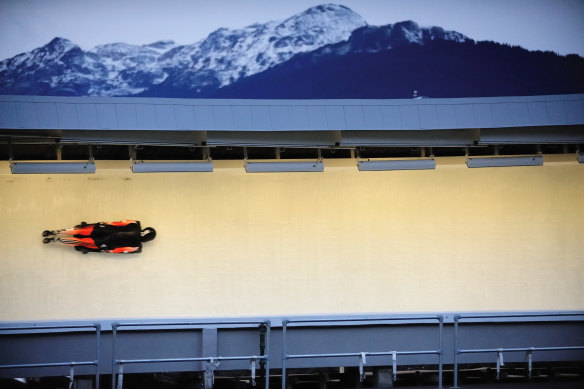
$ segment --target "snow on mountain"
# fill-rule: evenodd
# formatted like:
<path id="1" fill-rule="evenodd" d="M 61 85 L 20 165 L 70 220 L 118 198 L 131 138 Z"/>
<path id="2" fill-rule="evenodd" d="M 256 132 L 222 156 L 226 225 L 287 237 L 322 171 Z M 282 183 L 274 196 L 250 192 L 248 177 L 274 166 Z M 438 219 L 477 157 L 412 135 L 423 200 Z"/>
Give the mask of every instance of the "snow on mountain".
<path id="1" fill-rule="evenodd" d="M 60 38 L 54 38 L 51 42 L 28 53 L 24 53 L 0 62 L 0 91 L 9 89 L 10 93 L 23 94 L 53 94 L 77 95 L 81 93 L 87 93 L 88 87 L 93 80 L 102 78 L 106 76 L 100 64 L 93 58 L 86 55 L 81 48 L 66 39 Z"/>
<path id="2" fill-rule="evenodd" d="M 164 81 L 168 75 L 158 64 L 158 58 L 162 54 L 175 46 L 174 41 L 161 41 L 150 44 L 138 46 L 124 43 L 115 43 L 98 46 L 88 51 L 87 56 L 96 58 L 106 68 L 108 81 L 106 85 L 97 85 L 88 92 L 92 95 L 125 95 L 137 93 L 152 85 Z"/>
<path id="3" fill-rule="evenodd" d="M 232 30 L 222 28 L 213 32 L 205 39 L 192 45 L 185 46 L 161 56 L 159 65 L 163 68 L 184 68 L 183 72 L 176 74 L 171 83 L 176 86 L 183 84 L 190 85 L 221 87 L 244 77 L 260 72 L 289 59 L 296 54 L 314 50 L 322 46 L 347 39 L 354 30 L 367 24 L 362 17 L 344 6 L 328 4 L 314 7 L 285 20 L 251 25 L 242 29 Z"/>
<path id="4" fill-rule="evenodd" d="M 345 6 L 332 4 L 325 4 L 310 8 L 285 20 L 254 24 L 240 29 L 219 28 L 204 39 L 193 44 L 178 46 L 172 41 L 160 41 L 145 45 L 135 45 L 124 43 L 112 43 L 99 46 L 85 52 L 67 39 L 55 38 L 45 46 L 0 62 L 0 93 L 21 94 L 52 94 L 108 96 L 148 95 L 153 96 L 174 95 L 193 96 L 226 86 L 244 78 L 260 73 L 292 59 L 295 55 L 315 52 L 326 56 L 333 51 L 337 53 L 366 51 L 371 52 L 386 50 L 406 44 L 422 45 L 426 42 L 437 39 L 461 42 L 468 40 L 464 35 L 438 27 L 422 28 L 412 21 L 408 21 L 380 27 L 369 26 L 362 17 Z"/>
<path id="5" fill-rule="evenodd" d="M 325 46 L 311 52 L 298 54 L 289 60 L 257 74 L 242 79 L 224 87 L 208 91 L 199 96 L 209 98 L 286 99 L 362 99 L 411 98 L 414 91 L 418 90 L 424 95 L 436 98 L 535 95 L 583 93 L 584 88 L 584 58 L 576 56 L 561 56 L 551 52 L 529 51 L 525 49 L 494 42 L 476 42 L 458 33 L 434 27 L 422 28 L 412 22 L 402 22 L 391 25 L 377 27 L 367 26 L 355 30 L 348 41 Z"/>
<path id="6" fill-rule="evenodd" d="M 364 52 L 372 53 L 391 49 L 410 44 L 423 45 L 431 41 L 438 40 L 452 41 L 460 43 L 472 40 L 464 35 L 455 31 L 449 31 L 439 27 L 421 27 L 416 23 L 412 21 L 405 21 L 380 27 L 374 26 L 366 26 L 355 30 L 347 41 L 321 48 L 318 52 L 327 55 L 333 52 L 342 55 L 351 52 L 355 53 Z"/>
<path id="7" fill-rule="evenodd" d="M 56 37 L 45 46 L 35 49 L 28 53 L 23 53 L 0 62 L 0 71 L 17 71 L 24 66 L 30 68 L 38 68 L 52 62 L 60 62 L 63 55 L 72 50 L 75 51 L 81 49 L 68 40 Z"/>
<path id="8" fill-rule="evenodd" d="M 366 25 L 365 19 L 349 9 L 341 5 L 327 4 L 310 8 L 285 20 L 254 24 L 245 28 L 232 30 L 225 28 L 218 29 L 203 40 L 190 45 L 178 46 L 172 41 L 162 41 L 140 46 L 123 43 L 114 43 L 102 45 L 85 52 L 66 39 L 56 38 L 45 46 L 0 62 L 0 93 L 47 94 L 80 94 L 114 96 L 138 94 L 156 85 L 189 90 L 227 85 L 241 78 L 260 72 L 289 59 L 296 54 L 314 50 L 322 46 L 347 39 L 353 30 Z"/>

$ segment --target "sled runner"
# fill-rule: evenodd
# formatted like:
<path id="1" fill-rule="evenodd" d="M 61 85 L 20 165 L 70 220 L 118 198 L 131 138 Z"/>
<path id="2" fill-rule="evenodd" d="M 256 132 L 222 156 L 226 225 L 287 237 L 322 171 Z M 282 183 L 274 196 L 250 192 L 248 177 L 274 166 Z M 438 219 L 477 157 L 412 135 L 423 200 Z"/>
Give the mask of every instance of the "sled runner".
<path id="1" fill-rule="evenodd" d="M 43 243 L 47 244 L 53 242 L 71 246 L 85 254 L 89 252 L 132 253 L 139 253 L 142 249 L 142 243 L 155 239 L 156 233 L 152 227 L 141 229 L 140 222 L 135 220 L 126 220 L 116 222 L 102 222 L 89 224 L 85 222 L 71 228 L 56 230 L 45 230 L 42 234 L 44 238 Z"/>

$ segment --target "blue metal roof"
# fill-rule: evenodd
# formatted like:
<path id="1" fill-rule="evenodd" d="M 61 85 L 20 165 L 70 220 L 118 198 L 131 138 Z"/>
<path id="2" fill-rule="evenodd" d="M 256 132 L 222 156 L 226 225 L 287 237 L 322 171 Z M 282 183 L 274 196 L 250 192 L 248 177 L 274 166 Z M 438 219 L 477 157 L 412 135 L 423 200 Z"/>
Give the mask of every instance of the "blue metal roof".
<path id="1" fill-rule="evenodd" d="M 514 97 L 427 99 L 363 100 L 234 100 L 86 97 L 18 96 L 0 96 L 0 128 L 5 129 L 112 130 L 228 131 L 305 131 L 350 130 L 426 130 L 568 125 L 584 125 L 584 94 Z"/>

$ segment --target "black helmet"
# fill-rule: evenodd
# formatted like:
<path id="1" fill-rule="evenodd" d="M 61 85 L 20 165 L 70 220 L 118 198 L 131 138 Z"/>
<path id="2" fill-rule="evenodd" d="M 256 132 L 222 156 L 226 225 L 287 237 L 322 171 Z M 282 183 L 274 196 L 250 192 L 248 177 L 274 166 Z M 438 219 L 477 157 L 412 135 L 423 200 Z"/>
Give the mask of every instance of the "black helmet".
<path id="1" fill-rule="evenodd" d="M 153 228 L 149 227 L 146 228 L 141 230 L 141 241 L 143 242 L 147 242 L 153 240 L 156 236 L 156 232 Z"/>

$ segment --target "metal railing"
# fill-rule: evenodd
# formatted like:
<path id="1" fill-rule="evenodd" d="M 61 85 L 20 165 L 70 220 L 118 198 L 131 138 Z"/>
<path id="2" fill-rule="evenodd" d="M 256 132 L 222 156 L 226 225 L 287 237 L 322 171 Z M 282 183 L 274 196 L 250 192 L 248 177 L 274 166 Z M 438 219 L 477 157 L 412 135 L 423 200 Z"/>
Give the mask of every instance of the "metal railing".
<path id="1" fill-rule="evenodd" d="M 397 366 L 397 355 L 429 355 L 433 354 L 438 355 L 439 380 L 439 388 L 442 388 L 443 367 L 442 358 L 443 315 L 430 315 L 428 316 L 395 316 L 389 317 L 338 319 L 310 319 L 284 320 L 282 323 L 282 389 L 287 389 L 287 371 L 286 361 L 290 359 L 313 358 L 328 358 L 359 357 L 359 363 L 360 379 L 364 380 L 364 368 L 367 356 L 392 356 L 393 379 L 396 380 Z M 428 320 L 436 321 L 439 327 L 438 336 L 438 349 L 432 350 L 418 350 L 398 351 L 396 350 L 377 352 L 324 353 L 304 354 L 287 354 L 287 329 L 290 325 L 299 324 L 308 324 L 317 325 L 330 324 L 336 326 L 343 325 L 343 323 L 353 326 L 391 325 L 410 324 L 427 324 Z"/>
<path id="2" fill-rule="evenodd" d="M 263 360 L 265 371 L 265 389 L 269 389 L 269 375 L 270 377 L 269 358 L 270 332 L 271 324 L 269 320 L 262 321 L 226 321 L 206 322 L 202 321 L 149 323 L 129 322 L 122 323 L 118 322 L 112 323 L 112 389 L 116 389 L 116 377 L 117 379 L 117 389 L 122 389 L 123 385 L 123 365 L 130 364 L 161 363 L 194 362 L 208 362 L 212 374 L 219 361 L 226 361 L 249 360 L 251 365 L 250 369 L 252 373 L 252 381 L 255 381 L 255 363 Z M 142 331 L 157 330 L 161 330 L 159 327 L 171 327 L 163 330 L 172 331 L 189 329 L 190 330 L 201 330 L 210 326 L 216 326 L 217 329 L 222 328 L 246 328 L 253 325 L 260 327 L 265 325 L 265 344 L 264 355 L 225 356 L 227 357 L 215 356 L 189 357 L 181 358 L 162 358 L 140 359 L 117 359 L 117 336 L 119 331 L 124 327 L 133 327 Z"/>
<path id="3" fill-rule="evenodd" d="M 21 331 L 32 331 L 35 333 L 44 333 L 47 331 L 61 333 L 67 333 L 71 330 L 86 330 L 93 328 L 96 334 L 95 349 L 95 359 L 88 361 L 76 361 L 74 360 L 62 362 L 36 363 L 28 363 L 5 365 L 0 365 L 0 369 L 29 368 L 60 367 L 70 367 L 69 376 L 70 383 L 74 383 L 75 371 L 75 367 L 80 366 L 95 366 L 95 388 L 100 388 L 100 376 L 99 372 L 101 343 L 101 324 L 96 323 L 84 325 L 80 324 L 72 325 L 54 325 L 26 326 L 0 327 L 0 336 L 13 335 Z"/>
<path id="4" fill-rule="evenodd" d="M 389 356 L 383 365 L 392 366 L 395 380 L 397 371 L 397 362 L 400 356 L 436 355 L 438 362 L 438 380 L 440 389 L 443 384 L 443 365 L 445 361 L 443 340 L 444 320 L 443 315 L 412 315 L 408 316 L 349 317 L 282 320 L 282 389 L 287 389 L 287 372 L 291 360 L 300 359 L 320 358 L 323 366 L 334 363 L 334 358 L 345 358 L 357 365 L 363 379 L 366 364 L 373 365 L 367 358 L 382 362 L 380 357 Z M 133 364 L 206 362 L 202 367 L 206 377 L 213 377 L 218 363 L 222 361 L 249 361 L 251 376 L 254 382 L 256 367 L 265 369 L 265 386 L 269 389 L 270 363 L 270 320 L 241 321 L 184 321 L 147 323 L 136 321 L 111 323 L 112 333 L 112 389 L 122 389 L 124 366 Z M 570 341 L 547 341 L 546 345 L 529 342 L 513 343 L 507 334 L 503 339 L 490 334 L 488 344 L 475 343 L 476 347 L 461 347 L 462 339 L 460 329 L 461 324 L 497 324 L 501 325 L 556 322 L 560 323 L 573 322 L 577 324 L 584 321 L 584 312 L 550 312 L 544 313 L 470 314 L 458 314 L 453 316 L 453 388 L 459 388 L 460 363 L 464 354 L 485 354 L 480 360 L 490 359 L 489 353 L 493 354 L 492 364 L 497 363 L 497 373 L 504 364 L 504 357 L 507 352 L 516 360 L 517 353 L 524 352 L 528 375 L 532 370 L 534 353 L 551 356 L 550 352 L 565 351 L 565 355 L 571 357 L 571 351 L 584 350 L 584 345 L 576 338 Z M 258 329 L 260 334 L 259 354 L 216 356 L 218 352 L 192 351 L 197 356 L 181 358 L 146 358 L 140 359 L 120 358 L 119 352 L 131 351 L 130 347 L 120 345 L 119 331 L 200 331 L 208 329 Z M 358 346 L 361 350 L 346 349 L 336 353 L 329 348 L 323 353 L 304 353 L 300 347 L 297 354 L 288 354 L 288 346 L 296 337 L 290 338 L 289 330 L 302 328 L 326 331 L 332 327 L 343 328 L 392 325 L 397 326 L 426 325 L 438 325 L 438 347 L 427 347 L 416 341 L 418 350 L 407 350 L 392 346 L 367 350 L 368 346 Z M 0 365 L 1 370 L 15 369 L 16 374 L 21 374 L 17 369 L 30 370 L 27 374 L 35 374 L 37 368 L 42 372 L 50 371 L 54 373 L 69 367 L 69 380 L 73 383 L 76 373 L 88 374 L 89 368 L 78 369 L 83 366 L 95 366 L 95 384 L 99 388 L 100 378 L 100 367 L 104 373 L 104 360 L 100 356 L 104 340 L 102 325 L 92 324 L 8 326 L 0 328 L 0 336 L 50 334 L 85 333 L 81 339 L 88 340 L 88 332 L 95 333 L 95 359 L 78 360 L 59 357 L 49 358 L 50 362 L 36 363 L 39 359 L 28 356 L 32 363 L 19 363 L 15 360 L 7 360 L 4 365 Z M 434 327 L 430 327 L 428 343 L 433 344 Z M 300 342 L 294 347 L 311 346 L 305 342 Z M 305 366 L 302 362 L 291 366 Z M 322 361 L 322 358 L 329 358 L 333 361 Z M 328 345 L 335 347 L 329 340 Z M 195 368 L 200 371 L 201 366 Z"/>
<path id="5" fill-rule="evenodd" d="M 496 365 L 497 373 L 497 379 L 500 379 L 500 368 L 504 365 L 503 352 L 526 352 L 528 359 L 528 374 L 531 376 L 533 358 L 533 353 L 537 351 L 556 351 L 579 350 L 584 350 L 584 346 L 568 346 L 546 347 L 522 347 L 459 349 L 459 325 L 461 320 L 468 319 L 521 319 L 519 320 L 509 321 L 502 320 L 496 322 L 507 323 L 533 321 L 533 319 L 540 319 L 559 317 L 584 317 L 583 313 L 565 313 L 560 312 L 556 313 L 530 313 L 479 315 L 475 314 L 471 315 L 458 314 L 454 316 L 454 352 L 453 356 L 454 360 L 454 369 L 453 373 L 454 377 L 453 389 L 459 389 L 458 380 L 459 366 L 458 355 L 472 353 L 497 353 Z"/>

